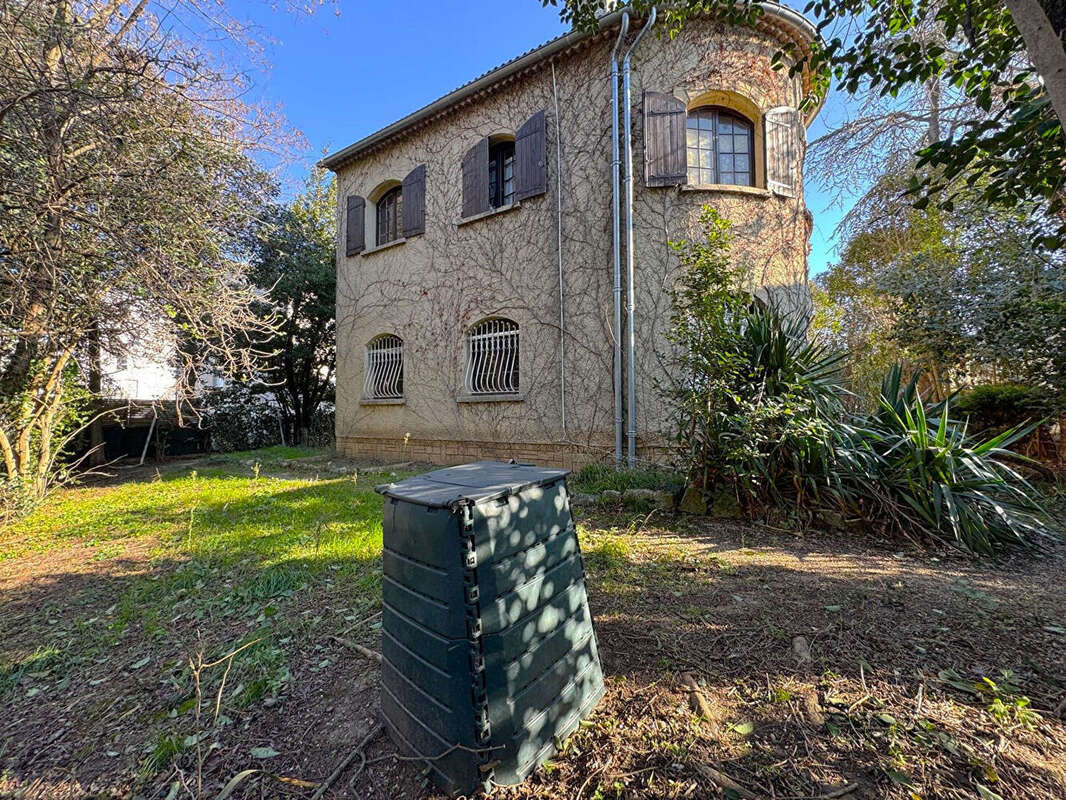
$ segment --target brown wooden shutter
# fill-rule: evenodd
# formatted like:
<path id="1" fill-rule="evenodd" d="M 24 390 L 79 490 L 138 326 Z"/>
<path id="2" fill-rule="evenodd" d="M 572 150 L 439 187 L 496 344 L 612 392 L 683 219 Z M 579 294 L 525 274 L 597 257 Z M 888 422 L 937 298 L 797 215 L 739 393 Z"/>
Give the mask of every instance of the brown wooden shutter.
<path id="1" fill-rule="evenodd" d="M 645 181 L 647 186 L 655 187 L 681 185 L 687 182 L 686 122 L 687 110 L 684 102 L 668 94 L 646 91 L 643 95 L 645 154 Z"/>
<path id="2" fill-rule="evenodd" d="M 490 206 L 489 199 L 489 139 L 483 138 L 469 150 L 462 161 L 462 207 L 461 216 L 465 218 L 488 211 Z"/>
<path id="3" fill-rule="evenodd" d="M 352 256 L 362 252 L 365 246 L 364 226 L 365 222 L 365 198 L 355 195 L 348 195 L 346 199 L 346 256 Z"/>
<path id="4" fill-rule="evenodd" d="M 405 177 L 402 183 L 403 211 L 403 227 L 402 236 L 407 237 L 423 234 L 425 230 L 425 164 L 416 167 Z"/>
<path id="5" fill-rule="evenodd" d="M 515 199 L 519 201 L 545 193 L 547 188 L 546 130 L 546 113 L 542 110 L 530 117 L 516 132 L 514 169 L 515 191 Z"/>
<path id="6" fill-rule="evenodd" d="M 796 179 L 799 158 L 798 129 L 800 125 L 798 111 L 794 108 L 782 106 L 770 109 L 764 117 L 766 160 L 767 188 L 777 194 L 791 197 L 796 195 Z"/>

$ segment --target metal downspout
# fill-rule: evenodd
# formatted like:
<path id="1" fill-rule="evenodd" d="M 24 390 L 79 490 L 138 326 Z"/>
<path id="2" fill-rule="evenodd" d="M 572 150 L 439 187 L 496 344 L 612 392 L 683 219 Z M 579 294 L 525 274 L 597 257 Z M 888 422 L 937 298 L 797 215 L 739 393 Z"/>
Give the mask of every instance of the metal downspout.
<path id="1" fill-rule="evenodd" d="M 563 442 L 568 442 L 569 438 L 567 428 L 566 401 L 565 342 L 566 331 L 565 324 L 565 295 L 563 261 L 562 175 L 561 126 L 555 64 L 553 58 L 551 66 L 556 133 L 556 167 L 557 175 L 556 182 L 557 194 L 556 201 L 557 223 L 557 256 L 559 303 L 559 323 L 560 415 Z"/>
<path id="2" fill-rule="evenodd" d="M 621 237 L 620 208 L 620 154 L 619 131 L 619 58 L 621 47 L 628 31 L 629 13 L 623 10 L 618 37 L 611 56 L 611 115 L 612 147 L 612 200 L 613 246 L 614 337 L 615 463 L 621 465 L 623 458 L 623 394 L 622 373 L 623 351 L 622 312 Z"/>
<path id="3" fill-rule="evenodd" d="M 628 392 L 627 415 L 628 420 L 627 443 L 627 464 L 632 469 L 636 464 L 636 402 L 635 323 L 634 319 L 635 303 L 635 286 L 633 240 L 633 195 L 631 97 L 630 76 L 631 70 L 630 59 L 633 52 L 656 21 L 657 9 L 653 5 L 647 20 L 626 52 L 623 62 L 623 92 L 624 96 L 623 121 L 625 144 L 625 193 L 626 205 L 625 232 L 627 300 L 627 360 L 628 374 L 627 378 Z"/>

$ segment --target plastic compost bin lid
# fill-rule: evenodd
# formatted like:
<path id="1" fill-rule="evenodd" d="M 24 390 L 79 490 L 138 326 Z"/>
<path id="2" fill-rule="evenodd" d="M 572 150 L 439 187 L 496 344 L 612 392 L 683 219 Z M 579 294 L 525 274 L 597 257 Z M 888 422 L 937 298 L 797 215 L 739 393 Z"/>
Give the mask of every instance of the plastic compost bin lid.
<path id="1" fill-rule="evenodd" d="M 435 508 L 453 508 L 462 502 L 481 503 L 518 493 L 528 488 L 551 483 L 569 474 L 571 470 L 538 467 L 530 464 L 490 461 L 481 461 L 463 465 L 439 469 L 397 482 L 376 486 L 375 491 L 387 497 Z"/>

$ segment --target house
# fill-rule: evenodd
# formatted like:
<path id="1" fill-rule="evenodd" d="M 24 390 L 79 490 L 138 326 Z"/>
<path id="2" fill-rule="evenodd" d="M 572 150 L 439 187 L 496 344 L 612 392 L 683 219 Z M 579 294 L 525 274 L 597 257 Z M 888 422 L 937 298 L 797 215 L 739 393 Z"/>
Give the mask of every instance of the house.
<path id="1" fill-rule="evenodd" d="M 798 13 L 775 3 L 765 3 L 756 27 L 731 27 L 708 17 L 693 20 L 678 37 L 638 33 L 648 23 L 619 10 L 602 16 L 598 33 L 571 32 L 526 53 L 322 160 L 338 179 L 337 446 L 347 456 L 453 463 L 489 457 L 570 466 L 608 458 L 652 459 L 664 452 L 666 412 L 659 390 L 676 259 L 667 242 L 697 235 L 697 217 L 707 203 L 733 222 L 736 256 L 753 266 L 755 290 L 804 310 L 809 304 L 807 265 L 811 219 L 802 196 L 804 133 L 814 114 L 799 109 L 810 88 L 810 75 L 773 67 L 775 53 L 805 51 L 816 38 L 815 28 Z M 625 107 L 630 106 L 632 170 L 626 171 L 626 137 L 620 136 L 619 207 L 613 203 L 612 68 L 624 74 L 624 55 L 630 47 L 630 104 L 620 85 L 617 124 L 626 131 Z M 629 241 L 627 187 L 632 193 L 632 248 Z M 617 212 L 620 248 L 614 246 Z"/>
<path id="2" fill-rule="evenodd" d="M 209 435 L 197 425 L 196 403 L 183 398 L 179 386 L 182 375 L 175 335 L 167 322 L 142 318 L 138 330 L 111 334 L 100 346 L 98 360 L 94 361 L 91 348 L 85 353 L 86 370 L 97 399 L 93 412 L 100 415 L 88 431 L 83 447 L 100 447 L 91 461 L 96 463 L 129 457 L 138 459 L 145 455 L 153 458 L 204 451 L 209 445 Z M 191 391 L 194 398 L 208 390 L 225 386 L 226 379 L 208 369 L 200 369 Z"/>

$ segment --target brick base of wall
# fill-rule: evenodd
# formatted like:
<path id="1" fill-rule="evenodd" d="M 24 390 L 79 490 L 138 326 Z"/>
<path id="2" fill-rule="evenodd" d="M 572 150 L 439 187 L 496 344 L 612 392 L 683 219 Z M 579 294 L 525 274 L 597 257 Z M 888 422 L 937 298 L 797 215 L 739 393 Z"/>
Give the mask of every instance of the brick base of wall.
<path id="1" fill-rule="evenodd" d="M 564 443 L 508 442 L 465 440 L 409 439 L 405 442 L 402 437 L 337 436 L 337 449 L 341 455 L 351 458 L 363 458 L 386 461 L 414 461 L 445 465 L 450 465 L 482 460 L 510 460 L 576 470 L 591 463 L 610 463 L 613 459 L 613 446 L 598 447 Z M 638 447 L 639 460 L 663 461 L 666 452 L 664 447 Z"/>

